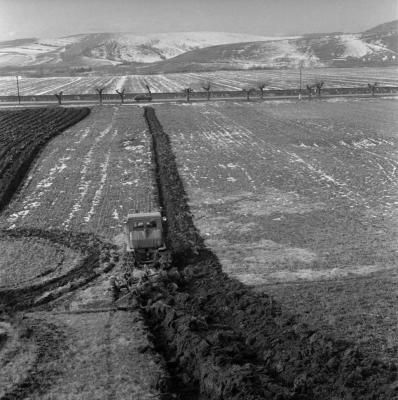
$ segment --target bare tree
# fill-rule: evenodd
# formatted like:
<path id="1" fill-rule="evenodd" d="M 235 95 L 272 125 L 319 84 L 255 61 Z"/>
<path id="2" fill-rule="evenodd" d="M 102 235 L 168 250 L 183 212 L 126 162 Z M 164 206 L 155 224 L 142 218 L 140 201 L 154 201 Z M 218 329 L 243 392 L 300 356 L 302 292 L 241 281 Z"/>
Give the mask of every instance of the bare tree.
<path id="1" fill-rule="evenodd" d="M 315 90 L 315 92 L 318 96 L 318 98 L 321 98 L 321 92 L 322 88 L 324 85 L 324 81 L 318 81 L 312 84 L 306 85 L 308 91 L 309 99 L 311 99 L 313 91 Z"/>
<path id="2" fill-rule="evenodd" d="M 58 92 L 60 93 L 55 93 L 55 98 L 56 96 L 59 105 L 63 104 L 62 103 L 62 99 L 63 91 Z"/>
<path id="3" fill-rule="evenodd" d="M 312 98 L 312 94 L 314 87 L 314 85 L 313 84 L 309 85 L 307 83 L 306 87 L 308 91 L 308 96 L 310 100 Z"/>
<path id="4" fill-rule="evenodd" d="M 255 93 L 255 88 L 251 87 L 246 87 L 248 88 L 243 88 L 243 92 L 246 93 L 247 99 L 248 102 L 250 99 L 250 95 L 254 93 Z"/>
<path id="5" fill-rule="evenodd" d="M 317 82 L 310 84 L 312 85 L 307 85 L 308 94 L 308 98 L 311 99 L 313 90 L 315 90 L 315 92 L 318 96 L 318 100 L 319 98 L 320 100 L 321 96 L 322 89 L 325 83 L 324 81 L 317 81 Z"/>
<path id="6" fill-rule="evenodd" d="M 208 81 L 202 84 L 202 88 L 207 92 L 207 98 L 208 102 L 210 100 L 211 88 L 211 83 L 212 82 Z"/>
<path id="7" fill-rule="evenodd" d="M 118 95 L 119 95 L 121 99 L 121 102 L 123 105 L 124 101 L 125 93 L 125 89 L 123 88 L 120 92 L 117 88 L 116 91 Z"/>
<path id="8" fill-rule="evenodd" d="M 103 93 L 104 89 L 105 91 L 105 87 L 100 87 L 102 88 L 97 88 L 95 89 L 97 92 L 99 96 L 100 105 L 101 103 L 102 105 Z"/>
<path id="9" fill-rule="evenodd" d="M 321 91 L 324 85 L 324 81 L 319 81 L 315 83 L 316 91 L 316 92 L 318 96 L 318 98 L 321 98 Z"/>
<path id="10" fill-rule="evenodd" d="M 257 86 L 261 93 L 261 97 L 263 100 L 264 96 L 264 90 L 269 84 L 265 82 L 258 82 Z"/>
<path id="11" fill-rule="evenodd" d="M 370 84 L 369 82 L 368 86 L 371 92 L 371 95 L 374 96 L 375 96 L 377 85 L 378 87 L 378 82 L 373 83 L 375 84 Z"/>
<path id="12" fill-rule="evenodd" d="M 184 89 L 184 93 L 186 94 L 187 98 L 187 102 L 190 102 L 190 95 L 193 91 L 194 90 L 190 87 Z"/>

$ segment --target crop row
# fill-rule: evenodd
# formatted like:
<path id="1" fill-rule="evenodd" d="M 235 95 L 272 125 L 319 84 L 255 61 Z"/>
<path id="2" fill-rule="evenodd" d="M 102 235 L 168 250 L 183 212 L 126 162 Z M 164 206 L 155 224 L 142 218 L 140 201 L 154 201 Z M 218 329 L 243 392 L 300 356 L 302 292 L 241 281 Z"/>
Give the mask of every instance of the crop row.
<path id="1" fill-rule="evenodd" d="M 192 73 L 183 73 L 148 75 L 126 75 L 118 77 L 110 76 L 99 76 L 28 78 L 21 78 L 19 83 L 21 95 L 38 95 L 53 94 L 62 90 L 64 94 L 95 94 L 95 87 L 105 87 L 105 93 L 115 93 L 115 89 L 133 93 L 146 91 L 145 85 L 148 84 L 152 91 L 157 93 L 178 92 L 191 85 L 195 91 L 202 90 L 202 83 L 210 81 L 214 91 L 223 91 L 240 90 L 248 85 L 254 86 L 261 81 L 267 83 L 267 90 L 300 88 L 300 77 L 299 70 L 257 70 L 253 71 L 227 71 Z M 352 87 L 365 86 L 369 83 L 377 82 L 381 86 L 397 86 L 398 82 L 395 68 L 324 68 L 303 70 L 301 79 L 303 86 L 317 80 L 324 80 L 326 86 L 331 88 L 340 87 Z M 0 77 L 0 95 L 16 95 L 17 91 L 15 78 L 5 77 Z"/>
<path id="2" fill-rule="evenodd" d="M 2 127 L 0 138 L 0 142 L 2 150 L 0 161 L 0 210 L 7 204 L 25 176 L 33 160 L 45 144 L 49 140 L 88 115 L 90 111 L 88 108 L 73 108 L 67 109 L 57 108 L 34 112 L 25 110 L 11 111 L 0 111 L 0 119 Z M 14 124 L 9 124 L 8 119 L 15 121 Z"/>

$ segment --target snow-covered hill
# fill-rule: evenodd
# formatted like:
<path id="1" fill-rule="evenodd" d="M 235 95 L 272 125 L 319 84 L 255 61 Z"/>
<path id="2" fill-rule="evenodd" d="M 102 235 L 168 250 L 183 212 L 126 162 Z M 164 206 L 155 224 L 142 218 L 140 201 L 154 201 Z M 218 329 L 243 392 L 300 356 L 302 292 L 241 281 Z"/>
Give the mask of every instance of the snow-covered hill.
<path id="1" fill-rule="evenodd" d="M 391 45 L 385 44 L 380 38 L 376 39 L 360 34 L 334 34 L 273 41 L 238 43 L 208 47 L 189 52 L 162 62 L 140 67 L 140 71 L 148 73 L 182 72 L 225 69 L 279 68 L 298 68 L 301 63 L 305 67 L 354 66 L 376 66 L 398 65 L 397 36 L 391 38 Z"/>
<path id="2" fill-rule="evenodd" d="M 87 57 L 100 64 L 111 64 L 127 62 L 150 63 L 168 59 L 192 50 L 221 44 L 273 40 L 280 39 L 253 35 L 216 32 L 175 32 L 177 33 L 150 34 L 142 36 L 125 33 L 104 33 L 84 34 L 60 38 L 50 38 L 30 40 L 25 43 L 20 40 L 16 46 L 12 42 L 0 43 L 0 66 L 15 65 L 26 66 L 31 65 L 69 63 L 78 63 L 87 62 Z"/>
<path id="3" fill-rule="evenodd" d="M 125 34 L 115 34 L 107 40 L 91 50 L 91 55 L 96 58 L 107 59 L 122 62 L 138 62 L 147 63 L 159 61 L 175 57 L 186 52 L 211 46 L 223 44 L 245 42 L 275 40 L 280 38 L 271 38 L 259 36 L 229 33 L 209 32 L 177 32 L 179 33 L 153 34 L 144 36 L 140 36 Z"/>
<path id="4" fill-rule="evenodd" d="M 57 68 L 63 70 L 72 67 L 90 67 L 97 70 L 105 67 L 109 73 L 114 68 L 124 68 L 125 73 L 155 73 L 227 68 L 228 69 L 260 67 L 265 68 L 285 68 L 296 67 L 301 63 L 305 66 L 332 66 L 397 65 L 398 49 L 398 20 L 375 27 L 363 33 L 347 34 L 338 33 L 328 34 L 314 34 L 297 37 L 268 37 L 244 34 L 216 32 L 184 32 L 137 35 L 126 33 L 101 33 L 83 34 L 60 38 L 24 39 L 0 43 L 0 69 L 25 68 L 47 69 L 50 73 Z"/>

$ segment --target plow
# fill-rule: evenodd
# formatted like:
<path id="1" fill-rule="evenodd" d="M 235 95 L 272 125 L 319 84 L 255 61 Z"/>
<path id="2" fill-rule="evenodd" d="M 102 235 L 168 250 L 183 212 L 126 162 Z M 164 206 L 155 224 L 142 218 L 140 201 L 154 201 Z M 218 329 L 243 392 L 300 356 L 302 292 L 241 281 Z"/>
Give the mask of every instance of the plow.
<path id="1" fill-rule="evenodd" d="M 128 214 L 125 223 L 124 229 L 125 245 L 126 269 L 122 275 L 114 276 L 111 281 L 112 290 L 114 294 L 115 303 L 117 307 L 124 307 L 128 304 L 135 287 L 160 271 L 169 269 L 171 265 L 171 254 L 165 245 L 163 224 L 166 222 L 166 218 L 158 211 L 141 213 L 135 211 Z"/>

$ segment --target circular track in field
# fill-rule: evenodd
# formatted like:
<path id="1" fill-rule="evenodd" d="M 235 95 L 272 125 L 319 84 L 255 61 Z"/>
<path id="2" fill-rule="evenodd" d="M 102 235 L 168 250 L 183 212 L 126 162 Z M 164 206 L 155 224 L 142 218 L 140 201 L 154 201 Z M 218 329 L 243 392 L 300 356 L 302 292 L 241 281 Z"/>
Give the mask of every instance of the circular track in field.
<path id="1" fill-rule="evenodd" d="M 2 256 L 0 259 L 0 288 L 20 288 L 44 283 L 49 280 L 65 274 L 74 268 L 82 260 L 82 256 L 76 251 L 71 248 L 44 238 L 32 236 L 23 236 L 18 238 L 10 237 L 0 237 L 0 248 Z"/>
<path id="2" fill-rule="evenodd" d="M 48 302 L 66 293 L 76 289 L 86 284 L 104 272 L 108 272 L 118 260 L 118 256 L 115 245 L 105 242 L 94 234 L 81 232 L 57 230 L 43 230 L 35 228 L 17 228 L 19 229 L 4 230 L 0 229 L 0 251 L 2 255 L 0 263 L 0 308 L 11 309 L 24 309 Z"/>

